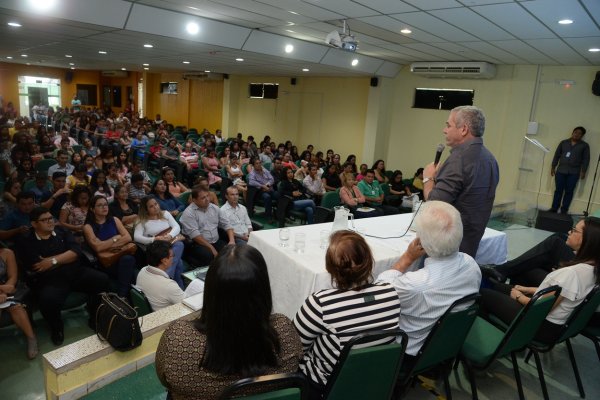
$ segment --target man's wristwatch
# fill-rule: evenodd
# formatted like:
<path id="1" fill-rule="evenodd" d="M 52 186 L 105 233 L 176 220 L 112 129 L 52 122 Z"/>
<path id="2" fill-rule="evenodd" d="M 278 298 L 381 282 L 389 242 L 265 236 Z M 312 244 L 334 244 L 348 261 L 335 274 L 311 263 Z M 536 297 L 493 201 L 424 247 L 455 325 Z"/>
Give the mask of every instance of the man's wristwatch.
<path id="1" fill-rule="evenodd" d="M 54 266 L 58 265 L 58 262 L 56 258 L 54 256 L 53 258 L 52 256 L 51 261 L 52 266 Z"/>
<path id="2" fill-rule="evenodd" d="M 430 181 L 433 181 L 433 178 L 428 177 L 423 179 L 423 184 L 424 184 Z"/>
<path id="3" fill-rule="evenodd" d="M 117 242 L 117 238 L 113 237 L 112 239 L 113 243 L 116 243 Z"/>

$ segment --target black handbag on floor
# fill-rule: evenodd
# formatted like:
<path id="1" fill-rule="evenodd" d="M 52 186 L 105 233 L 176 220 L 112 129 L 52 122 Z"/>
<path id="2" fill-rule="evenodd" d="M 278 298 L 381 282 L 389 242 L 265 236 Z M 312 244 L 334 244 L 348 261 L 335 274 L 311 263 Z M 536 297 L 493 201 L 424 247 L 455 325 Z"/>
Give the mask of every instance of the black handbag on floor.
<path id="1" fill-rule="evenodd" d="M 129 305 L 127 301 L 119 296 L 115 293 L 100 293 L 101 301 L 96 313 L 96 332 L 101 341 L 106 341 L 115 349 L 121 351 L 126 351 L 139 346 L 142 342 L 142 335 L 139 324 L 137 311 Z"/>

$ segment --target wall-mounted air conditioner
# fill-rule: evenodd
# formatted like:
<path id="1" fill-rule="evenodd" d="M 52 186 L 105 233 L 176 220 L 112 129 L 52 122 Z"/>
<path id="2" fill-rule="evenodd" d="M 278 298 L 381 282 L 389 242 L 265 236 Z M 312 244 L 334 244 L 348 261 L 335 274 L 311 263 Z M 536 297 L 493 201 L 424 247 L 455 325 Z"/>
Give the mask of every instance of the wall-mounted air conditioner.
<path id="1" fill-rule="evenodd" d="M 101 71 L 101 76 L 103 77 L 107 77 L 124 78 L 128 76 L 128 71 L 116 70 L 114 71 Z"/>
<path id="2" fill-rule="evenodd" d="M 418 62 L 411 64 L 411 72 L 415 74 L 428 77 L 449 78 L 457 78 L 490 79 L 494 77 L 496 73 L 496 66 L 486 62 Z"/>

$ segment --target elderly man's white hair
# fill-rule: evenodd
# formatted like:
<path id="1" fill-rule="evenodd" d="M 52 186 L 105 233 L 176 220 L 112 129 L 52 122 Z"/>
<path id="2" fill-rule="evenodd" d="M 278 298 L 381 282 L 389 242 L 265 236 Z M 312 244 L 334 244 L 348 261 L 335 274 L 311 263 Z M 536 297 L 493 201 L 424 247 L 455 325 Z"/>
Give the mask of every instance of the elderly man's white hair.
<path id="1" fill-rule="evenodd" d="M 446 202 L 438 201 L 427 201 L 422 206 L 415 220 L 415 226 L 417 235 L 420 239 L 423 248 L 430 257 L 446 257 L 458 252 L 463 235 L 463 227 L 459 212 L 456 208 Z"/>

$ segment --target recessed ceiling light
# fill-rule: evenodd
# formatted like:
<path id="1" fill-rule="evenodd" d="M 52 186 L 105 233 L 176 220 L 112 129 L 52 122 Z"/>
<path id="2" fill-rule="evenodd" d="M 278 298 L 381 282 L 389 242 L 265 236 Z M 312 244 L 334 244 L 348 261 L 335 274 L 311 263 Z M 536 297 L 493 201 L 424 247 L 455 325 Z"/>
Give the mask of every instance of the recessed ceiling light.
<path id="1" fill-rule="evenodd" d="M 563 20 L 559 20 L 558 23 L 562 25 L 566 25 L 574 23 L 573 22 L 573 20 L 569 19 L 561 19 Z"/>
<path id="2" fill-rule="evenodd" d="M 291 33 L 295 33 L 295 31 L 287 29 L 284 31 Z"/>
<path id="3" fill-rule="evenodd" d="M 413 32 L 409 29 L 405 28 L 400 31 L 400 32 L 404 34 L 409 34 Z"/>
<path id="4" fill-rule="evenodd" d="M 287 11 L 290 13 L 296 15 L 298 15 L 298 13 L 293 11 Z"/>
<path id="5" fill-rule="evenodd" d="M 12 56 L 8 56 L 5 58 L 9 59 L 13 59 L 13 57 Z"/>
<path id="6" fill-rule="evenodd" d="M 208 70 L 204 70 L 205 73 L 209 73 L 212 71 Z"/>
<path id="7" fill-rule="evenodd" d="M 148 67 L 144 67 L 144 70 L 149 70 L 149 68 Z"/>
<path id="8" fill-rule="evenodd" d="M 290 44 L 287 44 L 284 49 L 286 53 L 290 53 L 293 52 L 294 48 L 294 46 Z"/>
<path id="9" fill-rule="evenodd" d="M 146 48 L 153 48 L 153 45 L 151 44 L 144 44 L 143 46 Z"/>
<path id="10" fill-rule="evenodd" d="M 192 6 L 187 6 L 187 8 L 194 10 L 198 10 L 200 9 Z"/>
<path id="11" fill-rule="evenodd" d="M 28 62 L 27 64 L 26 62 L 26 65 L 30 65 L 32 64 Z"/>
<path id="12" fill-rule="evenodd" d="M 71 70 L 75 70 L 75 67 L 70 67 Z"/>
<path id="13" fill-rule="evenodd" d="M 307 68 L 303 68 L 302 71 L 304 72 L 308 72 L 311 71 Z"/>
<path id="14" fill-rule="evenodd" d="M 148 63 L 144 63 L 141 65 L 145 66 L 149 66 L 149 64 Z"/>
<path id="15" fill-rule="evenodd" d="M 69 65 L 74 66 L 76 64 L 73 63 L 69 63 Z"/>
<path id="16" fill-rule="evenodd" d="M 358 59 L 354 59 L 351 61 L 351 65 L 354 66 L 358 65 L 359 61 Z"/>
<path id="17" fill-rule="evenodd" d="M 7 25 L 14 27 L 19 27 L 23 26 L 21 24 L 17 22 L 11 22 L 13 21 L 7 23 Z"/>
<path id="18" fill-rule="evenodd" d="M 190 61 L 184 61 L 181 63 L 186 64 L 190 64 Z"/>
<path id="19" fill-rule="evenodd" d="M 186 31 L 190 34 L 194 35 L 198 33 L 199 31 L 199 26 L 197 23 L 193 22 L 189 22 L 186 26 Z"/>
<path id="20" fill-rule="evenodd" d="M 236 58 L 235 60 L 239 62 L 243 62 L 245 60 L 242 58 Z"/>
<path id="21" fill-rule="evenodd" d="M 293 22 L 288 21 L 285 23 L 289 26 L 292 26 L 296 24 Z"/>
<path id="22" fill-rule="evenodd" d="M 102 50 L 98 51 L 99 54 L 103 54 L 103 55 L 107 54 L 107 52 Z"/>
<path id="23" fill-rule="evenodd" d="M 126 68 L 124 67 L 121 68 L 122 71 L 126 71 Z"/>
<path id="24" fill-rule="evenodd" d="M 600 48 L 591 48 L 587 51 L 592 52 L 600 52 Z"/>
<path id="25" fill-rule="evenodd" d="M 29 56 L 26 54 L 20 54 L 22 55 L 20 56 L 25 58 Z"/>
<path id="26" fill-rule="evenodd" d="M 68 58 L 72 58 L 72 55 L 66 54 L 65 57 Z"/>

